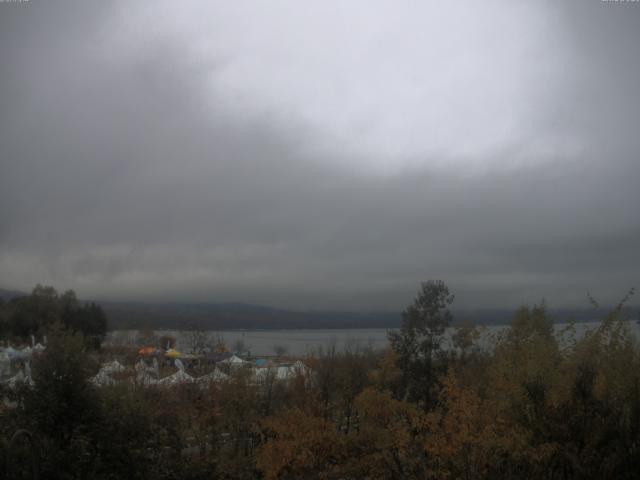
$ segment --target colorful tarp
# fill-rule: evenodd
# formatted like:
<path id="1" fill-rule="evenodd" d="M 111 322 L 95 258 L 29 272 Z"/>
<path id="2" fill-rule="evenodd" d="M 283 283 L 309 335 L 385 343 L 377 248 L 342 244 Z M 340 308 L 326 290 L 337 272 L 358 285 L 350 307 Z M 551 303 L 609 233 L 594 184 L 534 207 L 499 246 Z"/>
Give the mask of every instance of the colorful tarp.
<path id="1" fill-rule="evenodd" d="M 175 349 L 170 349 L 166 351 L 165 356 L 169 357 L 170 358 L 177 358 L 181 356 L 181 352 L 180 352 Z"/>
<path id="2" fill-rule="evenodd" d="M 155 354 L 156 352 L 156 348 L 154 347 L 143 347 L 139 349 L 138 354 L 142 356 L 150 356 Z"/>

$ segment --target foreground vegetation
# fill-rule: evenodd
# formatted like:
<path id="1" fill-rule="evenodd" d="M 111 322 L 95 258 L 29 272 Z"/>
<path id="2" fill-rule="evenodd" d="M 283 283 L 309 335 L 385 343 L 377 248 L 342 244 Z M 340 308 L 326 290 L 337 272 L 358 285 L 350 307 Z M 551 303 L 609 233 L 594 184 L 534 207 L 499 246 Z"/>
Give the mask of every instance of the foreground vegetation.
<path id="1" fill-rule="evenodd" d="M 454 299 L 442 282 L 425 282 L 414 303 L 404 311 L 402 329 L 389 335 L 391 348 L 383 353 L 355 347 L 343 351 L 327 350 L 305 360 L 312 372 L 281 383 L 272 378 L 256 384 L 240 369 L 229 380 L 203 389 L 191 383 L 164 390 L 125 383 L 96 389 L 87 380 L 98 368 L 84 336 L 57 322 L 50 326 L 48 348 L 33 360 L 33 388 L 25 385 L 2 392 L 11 403 L 1 416 L 0 453 L 7 466 L 8 478 L 29 478 L 34 457 L 43 478 L 270 479 L 420 479 L 424 478 L 515 479 L 636 478 L 640 467 L 640 348 L 628 328 L 621 303 L 595 329 L 579 339 L 570 328 L 556 333 L 544 307 L 522 308 L 515 313 L 511 326 L 481 346 L 479 330 L 469 324 L 458 328 L 454 336 L 455 350 L 441 348 L 444 330 L 452 320 L 448 307 Z"/>

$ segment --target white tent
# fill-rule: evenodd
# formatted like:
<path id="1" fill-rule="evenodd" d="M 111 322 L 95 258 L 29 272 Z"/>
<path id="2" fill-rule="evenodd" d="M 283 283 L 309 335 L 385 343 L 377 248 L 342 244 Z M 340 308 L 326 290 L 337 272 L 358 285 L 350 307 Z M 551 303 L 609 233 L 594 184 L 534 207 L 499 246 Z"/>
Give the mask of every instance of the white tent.
<path id="1" fill-rule="evenodd" d="M 235 354 L 230 357 L 223 360 L 219 363 L 224 363 L 234 365 L 241 365 L 247 362 L 244 362 L 246 361 L 242 359 Z"/>
<path id="2" fill-rule="evenodd" d="M 295 372 L 291 366 L 278 366 L 276 372 L 276 378 L 279 380 L 286 380 L 295 375 Z"/>
<path id="3" fill-rule="evenodd" d="M 218 382 L 225 381 L 229 379 L 229 375 L 228 375 L 216 368 L 210 373 L 206 375 L 196 378 L 197 383 L 205 386 Z"/>
<path id="4" fill-rule="evenodd" d="M 101 370 L 95 376 L 91 377 L 90 382 L 97 386 L 104 386 L 108 385 L 111 386 L 116 384 L 116 381 L 107 373 Z"/>
<path id="5" fill-rule="evenodd" d="M 14 388 L 25 380 L 25 376 L 21 369 L 18 373 L 9 379 L 8 379 L 6 383 L 10 388 Z"/>
<path id="6" fill-rule="evenodd" d="M 152 385 L 157 383 L 157 378 L 158 374 L 157 363 L 154 362 L 154 366 L 148 366 L 142 359 L 135 364 L 134 368 L 137 374 L 136 378 L 138 383 L 145 385 Z"/>
<path id="7" fill-rule="evenodd" d="M 11 373 L 11 360 L 8 353 L 3 349 L 0 352 L 0 377 L 10 375 Z"/>
<path id="8" fill-rule="evenodd" d="M 260 367 L 254 369 L 255 381 L 267 381 L 270 377 L 278 380 L 288 380 L 296 376 L 296 375 L 305 374 L 307 367 L 301 362 L 297 362 L 290 365 L 284 365 L 269 367 Z"/>
<path id="9" fill-rule="evenodd" d="M 4 353 L 8 356 L 11 361 L 15 360 L 19 360 L 26 359 L 30 357 L 30 353 L 26 353 L 20 350 L 14 349 L 15 348 L 8 346 L 10 347 L 8 347 L 4 349 Z"/>
<path id="10" fill-rule="evenodd" d="M 255 380 L 259 382 L 268 380 L 270 376 L 274 374 L 274 369 L 271 367 L 257 367 L 253 369 L 253 374 L 255 378 Z"/>
<path id="11" fill-rule="evenodd" d="M 190 383 L 194 381 L 193 377 L 182 370 L 179 370 L 174 374 L 157 381 L 157 385 L 170 386 L 185 383 Z"/>
<path id="12" fill-rule="evenodd" d="M 114 361 L 103 364 L 100 370 L 102 372 L 106 374 L 110 375 L 114 373 L 120 373 L 124 371 L 125 371 L 125 367 L 119 362 L 115 359 Z"/>
<path id="13" fill-rule="evenodd" d="M 20 384 L 26 384 L 30 386 L 34 386 L 34 383 L 30 376 L 26 376 L 21 369 L 16 375 L 7 380 L 6 384 L 11 388 L 16 388 Z"/>
<path id="14" fill-rule="evenodd" d="M 309 373 L 309 367 L 306 366 L 302 361 L 298 360 L 291 367 L 295 372 L 296 374 L 303 375 L 308 375 Z"/>
<path id="15" fill-rule="evenodd" d="M 98 373 L 89 380 L 97 386 L 114 385 L 116 384 L 115 378 L 114 380 L 111 375 L 115 373 L 119 373 L 125 371 L 125 367 L 116 360 L 103 364 Z"/>
<path id="16" fill-rule="evenodd" d="M 178 358 L 177 357 L 174 361 L 174 363 L 175 367 L 182 371 L 185 371 L 185 367 L 181 360 Z"/>
<path id="17" fill-rule="evenodd" d="M 145 386 L 154 385 L 158 383 L 158 380 L 148 372 L 142 372 L 137 375 L 136 380 L 139 384 Z"/>

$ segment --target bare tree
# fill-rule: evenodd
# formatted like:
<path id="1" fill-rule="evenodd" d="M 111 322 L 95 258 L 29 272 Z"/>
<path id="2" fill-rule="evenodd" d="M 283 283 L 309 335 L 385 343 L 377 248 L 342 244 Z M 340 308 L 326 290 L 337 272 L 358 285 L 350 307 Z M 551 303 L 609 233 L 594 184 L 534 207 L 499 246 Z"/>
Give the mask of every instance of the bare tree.
<path id="1" fill-rule="evenodd" d="M 190 352 L 198 354 L 203 354 L 207 349 L 210 343 L 210 334 L 201 328 L 193 327 L 183 333 L 183 337 L 187 348 Z"/>
<path id="2" fill-rule="evenodd" d="M 215 336 L 215 340 L 213 342 L 213 352 L 218 353 L 224 353 L 229 351 L 228 345 L 226 343 L 223 336 L 220 332 L 216 332 Z"/>
<path id="3" fill-rule="evenodd" d="M 158 342 L 158 336 L 154 330 L 153 330 L 149 324 L 146 324 L 142 330 L 138 331 L 137 335 L 136 342 L 139 346 L 155 346 Z"/>
<path id="4" fill-rule="evenodd" d="M 279 344 L 272 346 L 273 351 L 276 355 L 278 359 L 286 354 L 288 350 L 286 346 Z"/>
<path id="5" fill-rule="evenodd" d="M 247 347 L 243 339 L 239 338 L 235 340 L 234 344 L 233 349 L 235 353 L 242 353 L 246 351 Z"/>

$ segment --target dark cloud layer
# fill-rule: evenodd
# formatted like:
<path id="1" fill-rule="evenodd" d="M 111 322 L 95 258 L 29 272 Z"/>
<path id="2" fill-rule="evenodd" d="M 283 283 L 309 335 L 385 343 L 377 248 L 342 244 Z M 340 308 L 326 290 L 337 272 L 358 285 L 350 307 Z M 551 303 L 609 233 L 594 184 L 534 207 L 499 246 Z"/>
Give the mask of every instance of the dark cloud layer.
<path id="1" fill-rule="evenodd" d="M 471 2 L 445 8 L 416 4 L 355 3 L 305 14 L 295 2 L 256 2 L 255 9 L 214 3 L 44 2 L 0 3 L 0 145 L 0 285 L 24 289 L 39 281 L 77 289 L 82 296 L 118 299 L 242 300 L 296 308 L 398 309 L 408 302 L 422 279 L 444 278 L 465 307 L 510 306 L 546 298 L 555 306 L 582 304 L 586 290 L 612 302 L 638 281 L 640 233 L 640 135 L 640 67 L 637 57 L 640 23 L 640 4 L 603 2 L 542 3 L 532 11 L 516 9 L 510 2 L 487 2 L 481 11 Z M 429 35 L 421 33 L 419 18 L 435 29 L 439 16 L 452 24 Z M 485 16 L 467 24 L 465 10 Z M 448 41 L 437 47 L 411 41 Z M 493 38 L 497 27 L 508 38 Z"/>

